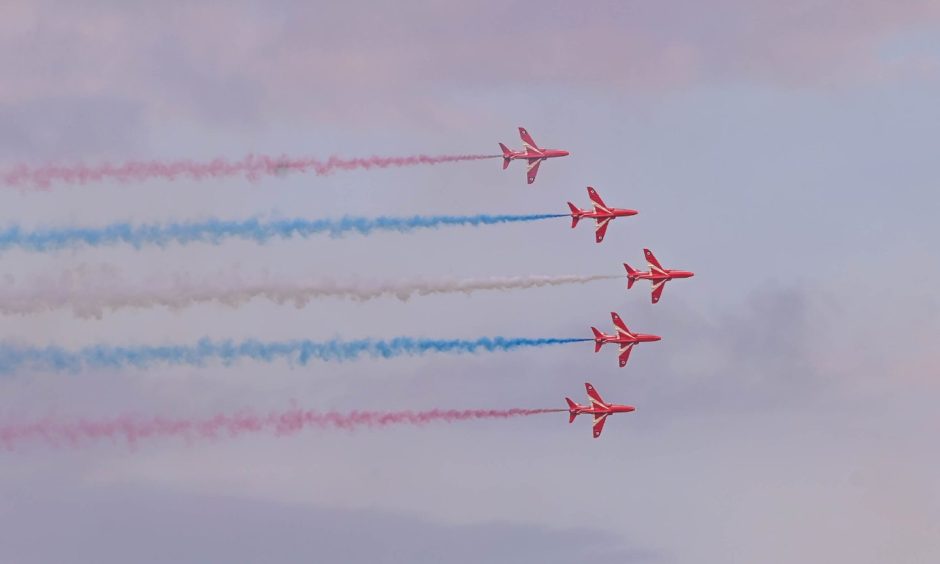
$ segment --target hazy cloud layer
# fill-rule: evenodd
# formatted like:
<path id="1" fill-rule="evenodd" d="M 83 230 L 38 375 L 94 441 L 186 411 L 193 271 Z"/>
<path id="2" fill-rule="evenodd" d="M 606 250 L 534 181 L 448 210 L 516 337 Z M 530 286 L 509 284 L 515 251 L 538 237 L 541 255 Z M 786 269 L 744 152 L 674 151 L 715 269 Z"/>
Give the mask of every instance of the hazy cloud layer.
<path id="1" fill-rule="evenodd" d="M 583 558 L 629 562 L 661 562 L 654 551 L 624 546 L 623 541 L 609 534 L 588 529 L 557 530 L 495 522 L 461 526 L 439 524 L 405 514 L 366 510 L 348 510 L 297 504 L 260 502 L 213 496 L 183 495 L 154 488 L 75 485 L 67 489 L 52 483 L 45 491 L 29 495 L 9 492 L 0 511 L 4 560 L 26 564 L 68 560 L 75 563 L 126 562 L 151 563 L 260 562 L 275 559 L 280 562 L 467 563 L 489 562 L 506 563 L 535 559 L 549 563 L 564 563 Z M 56 542 L 49 542 L 48 534 L 55 534 Z"/>
<path id="2" fill-rule="evenodd" d="M 327 6 L 302 2 L 277 2 L 261 8 L 252 2 L 204 3 L 159 8 L 104 2 L 79 7 L 47 2 L 14 2 L 5 6 L 0 67 L 6 69 L 1 104 L 47 104 L 64 98 L 87 99 L 105 96 L 123 106 L 140 108 L 149 120 L 188 119 L 223 125 L 251 126 L 266 118 L 317 120 L 359 126 L 372 121 L 400 123 L 423 112 L 432 119 L 456 120 L 462 104 L 451 99 L 482 90 L 506 91 L 533 87 L 548 95 L 557 88 L 572 89 L 588 95 L 658 95 L 728 81 L 788 87 L 824 88 L 892 79 L 900 74 L 933 74 L 939 70 L 930 52 L 891 50 L 891 41 L 940 24 L 940 7 L 928 0 L 907 0 L 889 3 L 871 0 L 849 4 L 811 0 L 788 2 L 724 0 L 710 3 L 684 2 L 655 6 L 632 2 L 602 2 L 584 6 L 567 3 L 487 2 L 462 5 L 432 1 L 371 3 L 368 10 L 356 4 Z M 75 112 L 122 127 L 128 126 L 105 109 L 75 107 Z M 57 114 L 38 116 L 39 126 L 61 127 L 66 120 Z"/>

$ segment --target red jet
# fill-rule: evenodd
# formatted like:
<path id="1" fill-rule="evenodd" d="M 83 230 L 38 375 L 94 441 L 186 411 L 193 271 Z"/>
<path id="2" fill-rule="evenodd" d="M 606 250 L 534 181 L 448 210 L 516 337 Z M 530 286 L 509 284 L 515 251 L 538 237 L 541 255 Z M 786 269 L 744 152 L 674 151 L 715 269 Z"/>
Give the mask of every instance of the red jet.
<path id="1" fill-rule="evenodd" d="M 595 352 L 599 352 L 604 344 L 609 343 L 615 343 L 620 345 L 619 352 L 619 365 L 621 368 L 626 366 L 631 350 L 637 343 L 646 342 L 653 342 L 661 340 L 660 336 L 648 334 L 632 333 L 626 326 L 617 313 L 611 311 L 611 317 L 616 331 L 616 335 L 606 335 L 594 327 L 591 327 L 594 335 L 595 347 Z"/>
<path id="2" fill-rule="evenodd" d="M 581 405 L 566 397 L 565 399 L 569 407 L 569 423 L 573 423 L 576 417 L 581 414 L 591 414 L 594 416 L 593 423 L 593 438 L 598 438 L 601 434 L 607 417 L 614 413 L 627 413 L 635 411 L 635 406 L 612 404 L 606 403 L 590 383 L 585 383 L 586 391 L 590 402 L 590 406 Z"/>
<path id="3" fill-rule="evenodd" d="M 627 209 L 611 208 L 606 205 L 594 189 L 590 185 L 587 189 L 589 197 L 592 202 L 594 207 L 594 211 L 582 210 L 569 201 L 568 205 L 571 211 L 572 223 L 571 227 L 575 228 L 581 218 L 596 219 L 596 242 L 600 244 L 603 240 L 609 223 L 613 218 L 632 216 L 638 214 L 637 210 Z"/>
<path id="4" fill-rule="evenodd" d="M 570 155 L 568 151 L 553 149 L 547 149 L 539 148 L 524 127 L 519 127 L 519 132 L 524 148 L 520 151 L 514 151 L 510 149 L 505 145 L 499 142 L 499 145 L 503 153 L 503 169 L 508 168 L 510 161 L 517 159 L 526 159 L 528 162 L 527 175 L 527 183 L 531 184 L 535 181 L 539 166 L 541 162 L 549 158 L 562 157 Z"/>
<path id="5" fill-rule="evenodd" d="M 652 303 L 655 304 L 659 301 L 665 285 L 669 280 L 694 277 L 694 273 L 690 271 L 667 269 L 663 268 L 652 252 L 648 249 L 644 249 L 644 253 L 650 269 L 648 272 L 642 272 L 634 269 L 626 263 L 624 263 L 628 278 L 627 289 L 630 289 L 636 280 L 643 279 L 650 280 L 652 284 Z"/>

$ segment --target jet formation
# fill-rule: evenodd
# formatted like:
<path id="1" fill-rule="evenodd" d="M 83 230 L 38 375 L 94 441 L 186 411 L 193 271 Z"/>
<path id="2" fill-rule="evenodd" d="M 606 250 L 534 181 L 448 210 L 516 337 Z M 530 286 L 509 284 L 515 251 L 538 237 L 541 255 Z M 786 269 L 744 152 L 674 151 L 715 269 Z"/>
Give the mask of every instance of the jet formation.
<path id="1" fill-rule="evenodd" d="M 591 185 L 587 189 L 591 208 L 583 209 L 568 201 L 572 229 L 576 228 L 581 220 L 594 221 L 596 244 L 603 242 L 611 221 L 617 218 L 638 215 L 638 210 L 609 207 Z M 627 277 L 627 291 L 639 280 L 649 280 L 651 284 L 651 303 L 656 304 L 660 302 L 666 283 L 672 280 L 694 277 L 693 271 L 664 268 L 649 248 L 643 248 L 648 268 L 647 272 L 638 270 L 623 262 Z M 614 328 L 613 334 L 606 334 L 595 327 L 591 327 L 596 352 L 600 352 L 605 344 L 618 345 L 618 363 L 621 368 L 626 366 L 633 348 L 640 343 L 660 341 L 661 337 L 656 335 L 632 332 L 615 311 L 610 313 Z M 507 168 L 512 160 L 523 159 L 527 160 L 527 184 L 534 184 L 541 162 L 550 158 L 569 156 L 569 151 L 540 148 L 524 127 L 518 127 L 523 146 L 522 151 L 515 151 L 500 143 L 503 160 L 503 169 Z M 579 414 L 590 414 L 594 416 L 593 429 L 594 438 L 600 437 L 607 417 L 614 413 L 632 412 L 636 409 L 632 406 L 606 403 L 590 383 L 585 383 L 590 405 L 581 405 L 567 398 L 569 422 L 573 422 Z"/>

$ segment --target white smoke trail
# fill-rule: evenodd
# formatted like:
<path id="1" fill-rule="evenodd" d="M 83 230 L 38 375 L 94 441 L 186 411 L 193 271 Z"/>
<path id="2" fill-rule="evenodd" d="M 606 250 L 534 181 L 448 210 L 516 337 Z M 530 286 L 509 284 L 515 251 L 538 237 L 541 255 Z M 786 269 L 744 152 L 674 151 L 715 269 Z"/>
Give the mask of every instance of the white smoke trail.
<path id="1" fill-rule="evenodd" d="M 10 281 L 0 287 L 0 313 L 7 315 L 24 315 L 69 308 L 79 317 L 101 317 L 104 313 L 127 309 L 138 309 L 158 307 L 179 310 L 199 304 L 218 304 L 235 308 L 258 298 L 282 305 L 305 306 L 313 300 L 327 298 L 365 301 L 382 298 L 395 298 L 405 302 L 415 297 L 439 294 L 470 294 L 481 291 L 502 291 L 588 283 L 594 281 L 619 278 L 611 275 L 533 275 L 528 276 L 425 280 L 419 279 L 380 282 L 317 280 L 283 282 L 274 280 L 246 282 L 231 274 L 214 276 L 210 279 L 195 281 L 186 276 L 178 276 L 168 284 L 154 286 L 152 281 L 145 283 L 151 286 L 115 284 L 115 280 L 121 278 L 111 269 L 94 270 L 87 267 L 65 272 L 57 279 L 32 280 L 23 288 L 14 288 Z"/>
<path id="2" fill-rule="evenodd" d="M 78 164 L 72 165 L 47 165 L 32 167 L 26 164 L 19 164 L 8 170 L 0 172 L 0 185 L 37 189 L 46 189 L 55 184 L 83 185 L 94 182 L 107 181 L 128 182 L 158 179 L 171 181 L 181 178 L 196 180 L 242 176 L 254 181 L 263 175 L 278 175 L 288 172 L 312 173 L 318 175 L 328 175 L 338 171 L 366 170 L 396 167 L 405 167 L 497 158 L 502 155 L 417 155 L 398 157 L 375 156 L 360 158 L 346 158 L 334 157 L 324 160 L 308 157 L 274 157 L 266 155 L 249 155 L 234 162 L 220 157 L 209 161 L 178 160 L 174 161 L 130 161 L 116 164 L 104 163 L 93 165 Z"/>

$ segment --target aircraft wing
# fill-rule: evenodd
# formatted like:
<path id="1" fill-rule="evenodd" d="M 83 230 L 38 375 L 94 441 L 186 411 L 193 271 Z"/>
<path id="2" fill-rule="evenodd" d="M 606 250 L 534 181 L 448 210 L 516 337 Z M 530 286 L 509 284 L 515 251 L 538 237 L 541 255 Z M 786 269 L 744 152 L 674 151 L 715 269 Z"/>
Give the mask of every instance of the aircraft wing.
<path id="1" fill-rule="evenodd" d="M 625 367 L 628 361 L 631 351 L 635 344 L 633 343 L 629 343 L 622 346 L 620 350 L 619 359 L 619 365 L 621 368 Z"/>
<path id="2" fill-rule="evenodd" d="M 527 183 L 530 184 L 534 183 L 536 176 L 538 172 L 539 166 L 543 159 L 539 158 L 528 158 L 527 179 Z"/>
<path id="3" fill-rule="evenodd" d="M 625 324 L 620 317 L 616 312 L 611 312 L 611 316 L 612 322 L 614 326 L 618 333 L 624 333 L 632 337 L 634 335 Z"/>
<path id="4" fill-rule="evenodd" d="M 589 383 L 585 383 L 586 392 L 588 397 L 589 403 L 591 403 L 592 408 L 597 408 L 599 407 L 604 408 L 608 407 L 600 395 L 593 386 Z"/>
<path id="5" fill-rule="evenodd" d="M 594 207 L 595 211 L 600 212 L 610 212 L 610 210 L 603 201 L 594 188 L 589 186 L 587 188 L 590 200 L 591 200 Z"/>
<path id="6" fill-rule="evenodd" d="M 649 249 L 644 249 L 644 253 L 650 269 L 658 272 L 661 274 L 666 274 L 666 272 L 654 255 Z"/>
<path id="7" fill-rule="evenodd" d="M 607 418 L 609 414 L 605 413 L 603 414 L 596 414 L 593 423 L 593 436 L 595 439 L 600 437 L 605 423 Z"/>
<path id="8" fill-rule="evenodd" d="M 596 228 L 596 242 L 600 244 L 603 240 L 606 233 L 607 228 L 611 218 L 605 218 L 603 219 L 599 219 Z"/>
<path id="9" fill-rule="evenodd" d="M 653 283 L 652 288 L 652 295 L 651 299 L 653 304 L 657 304 L 660 299 L 667 281 L 665 280 L 661 280 Z"/>
<path id="10" fill-rule="evenodd" d="M 540 154 L 541 152 L 540 148 L 537 145 L 534 140 L 524 127 L 519 127 L 519 134 L 525 150 L 529 153 L 533 153 Z"/>

